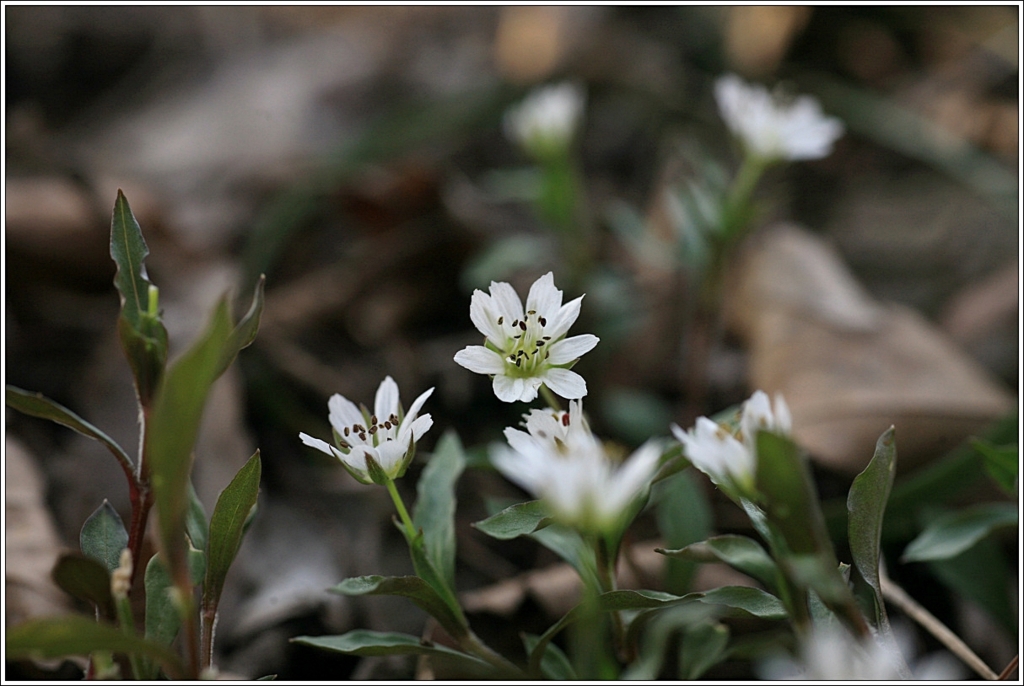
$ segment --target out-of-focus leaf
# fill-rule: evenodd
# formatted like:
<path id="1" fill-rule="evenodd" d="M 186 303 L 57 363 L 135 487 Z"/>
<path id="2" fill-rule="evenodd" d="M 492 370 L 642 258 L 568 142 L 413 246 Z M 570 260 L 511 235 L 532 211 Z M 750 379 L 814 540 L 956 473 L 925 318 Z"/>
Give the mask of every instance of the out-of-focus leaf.
<path id="1" fill-rule="evenodd" d="M 412 516 L 414 527 L 422 530 L 425 554 L 431 560 L 449 588 L 454 589 L 456 548 L 455 539 L 455 512 L 456 506 L 455 485 L 465 466 L 465 458 L 459 437 L 452 431 L 448 431 L 440 439 L 430 460 L 420 477 L 417 486 L 417 499 Z"/>
<path id="2" fill-rule="evenodd" d="M 945 585 L 956 593 L 975 602 L 997 621 L 1010 637 L 1015 637 L 1019 631 L 1015 600 L 1011 597 L 1008 589 L 1012 587 L 1009 565 L 999 544 L 991 539 L 983 539 L 970 549 L 953 558 L 933 560 L 926 563 L 929 571 Z"/>
<path id="3" fill-rule="evenodd" d="M 816 490 L 806 465 L 796 444 L 787 437 L 761 430 L 756 439 L 757 449 L 756 488 L 764 497 L 766 515 L 769 521 L 782 535 L 790 552 L 798 554 L 810 554 L 831 549 L 818 501 Z"/>
<path id="4" fill-rule="evenodd" d="M 257 335 L 264 303 L 265 275 L 260 275 L 255 287 L 252 302 L 249 309 L 232 330 L 216 376 L 222 375 L 235 359 L 239 351 L 250 345 Z"/>
<path id="5" fill-rule="evenodd" d="M 585 543 L 577 532 L 573 530 L 558 524 L 554 524 L 535 531 L 529 536 L 557 554 L 575 569 L 587 587 L 594 588 L 600 587 L 597 575 L 597 566 L 593 548 Z"/>
<path id="6" fill-rule="evenodd" d="M 460 633 L 452 633 L 455 629 L 448 629 L 452 636 L 458 638 L 468 632 L 468 624 L 454 590 L 440 573 L 428 556 L 424 546 L 422 534 L 418 534 L 415 539 L 407 540 L 414 569 L 418 578 L 426 583 L 446 606 L 449 614 L 457 623 Z"/>
<path id="7" fill-rule="evenodd" d="M 761 619 L 774 620 L 787 618 L 787 613 L 780 600 L 772 594 L 757 588 L 744 586 L 723 586 L 698 595 L 696 599 L 703 603 L 724 606 L 733 610 L 737 610 Z"/>
<path id="8" fill-rule="evenodd" d="M 290 639 L 292 642 L 350 655 L 365 656 L 404 655 L 423 655 L 453 662 L 456 666 L 472 674 L 493 674 L 495 668 L 475 657 L 439 645 L 428 643 L 412 635 L 389 632 L 381 632 L 366 630 L 354 630 L 342 635 L 314 637 L 310 636 L 301 636 Z"/>
<path id="9" fill-rule="evenodd" d="M 689 545 L 681 549 L 673 550 L 655 549 L 660 553 L 672 557 L 699 562 L 723 562 L 752 577 L 771 589 L 776 585 L 778 569 L 773 560 L 758 542 L 747 537 L 736 535 L 722 535 Z"/>
<path id="10" fill-rule="evenodd" d="M 473 527 L 494 538 L 501 540 L 507 540 L 533 533 L 548 516 L 541 501 L 535 500 L 509 506 L 500 512 L 474 524 Z"/>
<path id="11" fill-rule="evenodd" d="M 242 539 L 244 526 L 249 514 L 256 504 L 261 476 L 261 461 L 258 449 L 238 472 L 219 497 L 210 520 L 209 537 L 203 593 L 203 607 L 216 609 L 228 571 L 236 555 Z"/>
<path id="12" fill-rule="evenodd" d="M 729 629 L 721 623 L 709 623 L 694 626 L 685 630 L 681 643 L 679 654 L 679 678 L 683 680 L 694 680 L 700 678 L 707 670 L 715 665 L 725 657 L 725 651 L 729 638 Z"/>
<path id="13" fill-rule="evenodd" d="M 641 443 L 650 437 L 664 432 L 666 427 L 672 422 L 672 412 L 668 404 L 653 394 L 639 390 L 623 388 L 614 388 L 606 391 L 602 397 L 601 404 L 602 414 L 618 435 L 625 440 L 635 444 Z"/>
<path id="14" fill-rule="evenodd" d="M 74 615 L 33 620 L 8 629 L 5 635 L 6 660 L 46 659 L 77 655 L 87 655 L 96 651 L 108 651 L 149 657 L 163 666 L 172 679 L 184 679 L 184 668 L 178 656 L 169 648 L 126 633 L 120 629 L 82 616 Z"/>
<path id="15" fill-rule="evenodd" d="M 114 611 L 110 585 L 110 573 L 104 564 L 96 559 L 76 552 L 66 552 L 59 557 L 51 573 L 54 582 L 63 590 L 78 599 L 94 604 L 105 617 L 112 618 Z"/>
<path id="16" fill-rule="evenodd" d="M 103 432 L 67 408 L 39 393 L 32 393 L 7 384 L 5 399 L 8 406 L 31 416 L 48 419 L 71 429 L 89 438 L 99 441 L 116 457 L 128 476 L 132 478 L 134 465 L 131 459 L 115 441 Z"/>
<path id="17" fill-rule="evenodd" d="M 206 512 L 190 480 L 188 488 L 188 506 L 186 512 L 186 531 L 193 547 L 198 550 L 205 551 L 207 547 L 208 527 Z"/>
<path id="18" fill-rule="evenodd" d="M 150 311 L 150 289 L 153 285 L 146 274 L 145 259 L 149 252 L 138 224 L 122 191 L 119 188 L 112 215 L 110 247 L 110 254 L 117 266 L 114 283 L 120 293 L 121 311 L 118 323 L 118 330 L 122 346 L 132 369 L 140 402 L 148 407 L 163 373 L 167 358 L 167 333 L 158 313 Z"/>
<path id="19" fill-rule="evenodd" d="M 103 563 L 107 570 L 111 572 L 118 568 L 121 553 L 127 546 L 129 537 L 119 514 L 105 498 L 100 507 L 96 509 L 84 523 L 80 536 L 80 545 L 83 553 Z"/>
<path id="20" fill-rule="evenodd" d="M 476 289 L 486 289 L 491 281 L 506 279 L 517 270 L 538 264 L 552 249 L 551 239 L 546 236 L 538 236 L 526 234 L 517 234 L 501 238 L 486 247 L 468 262 L 462 273 L 460 281 L 463 288 L 467 290 Z"/>
<path id="21" fill-rule="evenodd" d="M 163 645 L 170 645 L 180 629 L 180 616 L 169 594 L 173 584 L 170 574 L 160 555 L 158 554 L 152 557 L 147 565 L 144 578 L 146 595 L 145 634 L 147 639 Z M 205 571 L 205 555 L 201 550 L 189 549 L 190 576 L 195 584 L 201 581 Z"/>
<path id="22" fill-rule="evenodd" d="M 224 354 L 231 328 L 226 300 L 221 299 L 206 329 L 199 338 L 170 368 L 164 376 L 150 413 L 145 440 L 145 449 L 151 472 L 151 479 L 160 527 L 160 540 L 172 570 L 187 563 L 184 532 L 188 501 L 188 487 L 192 464 L 192 454 L 206 400 Z"/>
<path id="23" fill-rule="evenodd" d="M 704 539 L 711 533 L 712 515 L 704 493 L 694 480 L 691 472 L 681 472 L 652 486 L 652 499 L 655 504 L 659 531 L 667 545 L 678 549 Z M 688 590 L 696 568 L 695 562 L 684 558 L 666 560 L 665 579 L 665 588 L 672 593 L 683 593 Z"/>
<path id="24" fill-rule="evenodd" d="M 408 597 L 418 606 L 434 617 L 451 636 L 457 639 L 467 634 L 467 628 L 463 618 L 455 614 L 452 609 L 427 582 L 416 576 L 390 577 L 373 575 L 349 578 L 329 590 L 338 594 L 351 596 L 374 595 L 392 595 Z"/>
<path id="25" fill-rule="evenodd" d="M 907 546 L 902 557 L 903 562 L 914 562 L 947 559 L 957 556 L 972 547 L 979 541 L 997 530 L 1019 525 L 1019 512 L 1015 503 L 988 503 L 942 514 L 929 524 L 925 530 Z"/>
<path id="26" fill-rule="evenodd" d="M 540 669 L 544 677 L 548 679 L 574 681 L 579 680 L 567 656 L 558 646 L 548 643 L 544 653 L 540 660 Z M 533 634 L 523 633 L 522 638 L 527 654 L 532 654 L 541 637 Z"/>
<path id="27" fill-rule="evenodd" d="M 986 469 L 990 475 L 1007 494 L 1015 494 L 1019 470 L 1019 444 L 1015 443 L 999 446 L 994 445 L 987 441 L 981 440 L 974 440 L 971 445 L 982 455 Z"/>

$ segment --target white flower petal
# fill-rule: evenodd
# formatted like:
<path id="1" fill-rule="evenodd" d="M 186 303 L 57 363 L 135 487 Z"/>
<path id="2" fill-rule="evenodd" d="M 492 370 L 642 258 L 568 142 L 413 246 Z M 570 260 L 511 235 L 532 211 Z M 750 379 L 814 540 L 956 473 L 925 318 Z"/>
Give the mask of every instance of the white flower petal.
<path id="1" fill-rule="evenodd" d="M 403 422 L 411 422 L 415 421 L 421 408 L 434 391 L 434 386 L 418 396 L 403 417 Z"/>
<path id="2" fill-rule="evenodd" d="M 527 312 L 534 311 L 537 317 L 548 319 L 556 315 L 561 306 L 563 293 L 554 286 L 553 273 L 549 272 L 534 282 L 529 292 L 526 306 Z"/>
<path id="3" fill-rule="evenodd" d="M 367 469 L 366 454 L 373 455 L 374 459 L 378 458 L 377 452 L 374 448 L 364 445 L 356 445 L 348 454 L 339 456 L 346 464 L 354 470 L 363 474 L 367 474 Z"/>
<path id="4" fill-rule="evenodd" d="M 397 384 L 390 376 L 386 376 L 379 386 L 375 397 L 374 414 L 382 424 L 391 414 L 397 414 L 399 403 L 399 390 Z"/>
<path id="5" fill-rule="evenodd" d="M 505 317 L 510 317 L 514 320 L 522 320 L 524 317 L 524 313 L 521 300 L 511 285 L 505 282 L 491 282 L 490 288 L 493 304 L 493 311 Z"/>
<path id="6" fill-rule="evenodd" d="M 411 432 L 413 441 L 418 441 L 426 431 L 427 431 L 432 427 L 433 423 L 432 416 L 428 413 L 417 418 L 409 424 L 409 431 Z M 403 430 L 405 430 L 405 421 L 402 426 Z"/>
<path id="7" fill-rule="evenodd" d="M 337 449 L 323 440 L 315 438 L 304 433 L 300 433 L 299 436 L 303 443 L 308 446 L 312 447 L 333 457 L 341 456 L 341 454 Z"/>
<path id="8" fill-rule="evenodd" d="M 544 328 L 545 334 L 551 336 L 553 340 L 557 340 L 566 334 L 568 330 L 577 319 L 580 312 L 583 295 L 560 307 L 558 311 L 553 317 L 548 318 L 547 324 Z"/>
<path id="9" fill-rule="evenodd" d="M 400 466 L 410 446 L 408 442 L 404 442 L 400 440 L 389 440 L 378 445 L 376 450 L 377 454 L 376 456 L 378 463 L 389 477 L 393 478 L 396 476 Z"/>
<path id="10" fill-rule="evenodd" d="M 500 374 L 505 371 L 505 363 L 501 355 L 483 346 L 474 345 L 467 347 L 455 354 L 454 361 L 472 372 L 491 375 Z"/>
<path id="11" fill-rule="evenodd" d="M 363 424 L 365 420 L 362 414 L 355 404 L 339 394 L 333 394 L 328 402 L 329 412 L 329 421 L 334 429 L 342 434 L 345 427 L 350 427 L 355 424 Z"/>
<path id="12" fill-rule="evenodd" d="M 494 376 L 492 387 L 497 398 L 504 402 L 513 402 L 520 401 L 524 391 L 524 385 L 522 379 L 515 379 L 499 374 Z"/>
<path id="13" fill-rule="evenodd" d="M 477 289 L 471 297 L 470 310 L 470 317 L 472 322 L 481 333 L 497 345 L 501 345 L 505 338 L 505 334 L 497 323 L 497 318 L 502 315 L 495 310 L 493 299 L 487 294 Z"/>
<path id="14" fill-rule="evenodd" d="M 552 365 L 559 365 L 568 363 L 580 357 L 594 348 L 599 343 L 599 338 L 591 334 L 582 334 L 557 341 L 550 346 L 547 362 Z"/>
<path id="15" fill-rule="evenodd" d="M 576 399 L 584 397 L 587 393 L 586 383 L 582 376 L 570 370 L 558 368 L 552 368 L 547 371 L 543 377 L 543 381 L 553 392 L 562 397 L 568 399 Z"/>

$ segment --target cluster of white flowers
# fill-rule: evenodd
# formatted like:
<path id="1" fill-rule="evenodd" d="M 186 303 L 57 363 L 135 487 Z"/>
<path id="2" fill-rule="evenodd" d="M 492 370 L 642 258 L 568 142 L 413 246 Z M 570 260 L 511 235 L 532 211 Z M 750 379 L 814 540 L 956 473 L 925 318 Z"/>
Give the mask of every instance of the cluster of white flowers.
<path id="1" fill-rule="evenodd" d="M 585 92 L 580 84 L 566 82 L 536 89 L 519 104 L 508 111 L 504 123 L 507 136 L 520 145 L 531 155 L 540 158 L 562 153 L 567 150 L 579 125 L 585 104 Z"/>
<path id="2" fill-rule="evenodd" d="M 772 95 L 764 86 L 747 84 L 736 75 L 731 74 L 718 78 L 713 89 L 720 112 L 728 127 L 742 142 L 749 153 L 765 161 L 818 159 L 830 154 L 834 142 L 844 134 L 844 126 L 840 120 L 824 115 L 817 100 L 809 96 L 799 96 L 788 101 L 779 95 Z"/>
<path id="3" fill-rule="evenodd" d="M 684 447 L 686 456 L 694 466 L 709 476 L 715 484 L 742 494 L 753 494 L 756 471 L 756 440 L 758 431 L 764 430 L 787 434 L 791 431 L 792 421 L 788 406 L 780 394 L 775 395 L 774 407 L 765 392 L 758 390 L 743 404 L 738 433 L 734 435 L 729 428 L 704 417 L 698 418 L 694 428 L 685 432 L 677 425 L 673 424 L 671 430 Z"/>
<path id="4" fill-rule="evenodd" d="M 368 461 L 374 461 L 391 480 L 403 475 L 413 457 L 415 444 L 433 424 L 430 414 L 416 416 L 434 389 L 429 389 L 416 398 L 408 412 L 404 413 L 400 402 L 398 385 L 387 375 L 377 390 L 372 414 L 364 407 L 359 408 L 344 396 L 335 393 L 328 401 L 329 415 L 335 446 L 301 432 L 300 437 L 303 443 L 338 458 L 353 477 L 363 483 L 372 483 Z"/>

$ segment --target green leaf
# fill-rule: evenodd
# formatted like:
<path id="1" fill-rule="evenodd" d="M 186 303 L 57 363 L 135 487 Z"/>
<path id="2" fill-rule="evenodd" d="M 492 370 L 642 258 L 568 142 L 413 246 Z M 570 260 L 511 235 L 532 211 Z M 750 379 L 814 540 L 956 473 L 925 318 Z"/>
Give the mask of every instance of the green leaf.
<path id="1" fill-rule="evenodd" d="M 188 504 L 186 512 L 186 531 L 193 547 L 200 551 L 206 551 L 207 543 L 209 527 L 204 506 L 199 499 L 194 487 L 190 479 L 188 487 Z"/>
<path id="2" fill-rule="evenodd" d="M 193 450 L 207 397 L 225 350 L 230 330 L 227 302 L 223 298 L 217 306 L 206 329 L 199 338 L 170 368 L 163 379 L 151 410 L 145 438 L 145 449 L 151 472 L 151 479 L 158 516 L 161 545 L 167 556 L 171 571 L 186 563 L 185 525 Z"/>
<path id="3" fill-rule="evenodd" d="M 567 656 L 559 647 L 549 642 L 546 646 L 544 654 L 540 657 L 540 669 L 544 677 L 548 679 L 576 681 L 578 678 Z M 521 635 L 527 654 L 532 654 L 540 640 L 539 636 L 527 633 Z"/>
<path id="4" fill-rule="evenodd" d="M 982 455 L 986 469 L 991 476 L 1007 494 L 1015 494 L 1017 487 L 1017 481 L 1019 470 L 1019 443 L 1014 443 L 1000 446 L 996 446 L 985 440 L 976 440 L 971 443 L 976 451 Z"/>
<path id="5" fill-rule="evenodd" d="M 940 515 L 916 538 L 907 546 L 902 557 L 903 562 L 915 562 L 948 559 L 956 556 L 972 547 L 982 539 L 997 530 L 1018 525 L 1019 515 L 1016 503 L 988 503 Z"/>
<path id="6" fill-rule="evenodd" d="M 772 620 L 786 619 L 787 615 L 785 608 L 779 599 L 773 595 L 758 588 L 743 586 L 723 586 L 699 595 L 698 600 L 704 604 L 720 605 L 761 619 Z"/>
<path id="7" fill-rule="evenodd" d="M 150 289 L 153 285 L 146 274 L 145 259 L 149 252 L 138 224 L 123 193 L 119 188 L 112 215 L 110 253 L 117 267 L 114 283 L 120 294 L 121 312 L 118 322 L 118 330 L 122 346 L 132 370 L 140 402 L 148 407 L 162 375 L 167 359 L 167 332 L 155 308 L 155 296 L 151 296 Z"/>
<path id="8" fill-rule="evenodd" d="M 798 447 L 788 437 L 760 430 L 757 436 L 757 453 L 756 488 L 764 496 L 765 512 L 769 522 L 782 534 L 789 551 L 800 554 L 816 553 L 821 550 L 831 550 L 813 481 Z"/>
<path id="9" fill-rule="evenodd" d="M 698 562 L 723 562 L 757 580 L 770 589 L 775 586 L 779 571 L 775 563 L 759 543 L 747 537 L 736 535 L 721 535 L 675 550 L 655 549 L 660 553 L 671 557 Z"/>
<path id="10" fill-rule="evenodd" d="M 494 538 L 501 540 L 508 540 L 535 532 L 539 526 L 548 516 L 541 501 L 535 500 L 509 506 L 500 512 L 474 524 L 473 527 Z"/>
<path id="11" fill-rule="evenodd" d="M 888 621 L 883 600 L 879 576 L 881 535 L 885 510 L 895 476 L 897 456 L 894 427 L 890 427 L 878 439 L 873 457 L 865 469 L 854 479 L 848 495 L 849 529 L 849 542 L 854 565 L 861 577 L 872 590 L 876 626 L 884 633 L 889 634 Z"/>
<path id="12" fill-rule="evenodd" d="M 105 498 L 103 502 L 90 516 L 83 525 L 80 536 L 80 545 L 83 553 L 103 563 L 108 572 L 113 572 L 119 565 L 121 552 L 127 547 L 129 537 L 122 520 L 118 513 Z"/>
<path id="13" fill-rule="evenodd" d="M 217 377 L 223 374 L 235 359 L 239 351 L 250 345 L 257 335 L 264 301 L 265 275 L 260 275 L 256 284 L 252 302 L 248 311 L 239 321 L 232 331 L 217 373 Z"/>
<path id="14" fill-rule="evenodd" d="M 162 645 L 170 645 L 179 631 L 181 622 L 180 615 L 171 598 L 170 590 L 173 586 L 173 581 L 166 565 L 158 554 L 151 557 L 146 569 L 144 579 L 146 595 L 145 634 L 146 639 Z M 190 548 L 189 553 L 190 574 L 194 583 L 198 583 L 203 577 L 206 556 L 200 551 Z M 148 664 L 148 678 L 156 678 L 155 665 Z"/>
<path id="15" fill-rule="evenodd" d="M 1006 556 L 1001 546 L 994 539 L 988 538 L 980 541 L 970 549 L 953 558 L 932 560 L 926 563 L 929 571 L 945 585 L 956 593 L 976 603 L 998 622 L 1008 636 L 1016 639 L 1019 631 L 1016 598 L 1011 596 L 1010 589 L 1015 586 Z"/>
<path id="16" fill-rule="evenodd" d="M 689 470 L 659 482 L 652 487 L 652 499 L 655 504 L 658 527 L 666 544 L 677 550 L 708 537 L 712 530 L 712 514 L 703 490 L 693 479 L 693 471 Z M 696 571 L 696 563 L 686 558 L 678 558 L 666 560 L 665 583 L 666 590 L 676 593 L 682 593 L 688 590 L 693 576 Z"/>
<path id="17" fill-rule="evenodd" d="M 51 573 L 54 582 L 63 590 L 78 599 L 91 603 L 97 607 L 102 615 L 109 618 L 114 617 L 114 609 L 111 591 L 110 573 L 104 564 L 94 558 L 75 552 L 67 552 L 60 555 Z"/>
<path id="18" fill-rule="evenodd" d="M 729 638 L 729 629 L 721 623 L 708 623 L 689 627 L 684 632 L 679 653 L 679 678 L 683 680 L 695 680 L 701 677 L 705 672 L 723 659 Z"/>
<path id="19" fill-rule="evenodd" d="M 220 494 L 210 521 L 209 532 L 209 542 L 206 560 L 206 570 L 203 594 L 203 607 L 216 609 L 228 571 L 236 555 L 242 539 L 244 526 L 250 511 L 256 506 L 261 474 L 261 461 L 258 449 Z"/>
<path id="20" fill-rule="evenodd" d="M 456 483 L 465 466 L 465 456 L 457 434 L 450 430 L 442 436 L 430 460 L 421 475 L 417 485 L 417 500 L 413 511 L 412 520 L 415 527 L 423 532 L 423 543 L 425 554 L 429 558 L 449 589 L 455 589 L 455 562 L 456 546 L 455 537 Z"/>
<path id="21" fill-rule="evenodd" d="M 442 599 L 430 584 L 416 576 L 388 577 L 373 575 L 349 578 L 329 590 L 338 594 L 351 596 L 374 595 L 388 595 L 403 596 L 410 599 L 418 606 L 436 619 L 453 638 L 459 639 L 468 633 L 464 618 L 454 612 L 450 606 Z"/>
<path id="22" fill-rule="evenodd" d="M 178 656 L 169 648 L 126 633 L 120 629 L 79 615 L 70 615 L 32 620 L 6 630 L 6 660 L 49 659 L 75 655 L 88 655 L 96 651 L 108 651 L 149 657 L 163 666 L 172 679 L 184 679 L 184 668 Z"/>
<path id="23" fill-rule="evenodd" d="M 5 400 L 7 405 L 21 412 L 35 417 L 47 419 L 71 429 L 89 438 L 99 441 L 114 455 L 128 475 L 132 477 L 134 465 L 131 459 L 119 445 L 105 433 L 88 422 L 69 409 L 39 393 L 32 393 L 7 384 Z"/>
<path id="24" fill-rule="evenodd" d="M 584 541 L 577 531 L 558 524 L 553 524 L 535 531 L 529 536 L 557 554 L 577 571 L 586 586 L 590 588 L 600 588 L 597 572 L 597 565 L 593 548 Z"/>
<path id="25" fill-rule="evenodd" d="M 406 634 L 365 630 L 354 630 L 342 635 L 314 637 L 310 636 L 301 636 L 290 639 L 291 642 L 349 655 L 366 656 L 407 655 L 425 655 L 435 659 L 447 660 L 470 674 L 493 674 L 494 668 L 487 663 L 474 657 L 443 646 L 425 642 L 417 637 Z"/>

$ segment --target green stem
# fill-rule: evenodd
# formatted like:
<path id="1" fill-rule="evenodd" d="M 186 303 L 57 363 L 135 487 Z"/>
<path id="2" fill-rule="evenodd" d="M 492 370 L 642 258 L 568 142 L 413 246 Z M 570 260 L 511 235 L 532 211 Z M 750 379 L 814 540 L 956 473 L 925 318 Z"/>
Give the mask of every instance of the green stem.
<path id="1" fill-rule="evenodd" d="M 749 204 L 754 188 L 767 167 L 769 162 L 757 156 L 748 154 L 746 155 L 729 191 L 726 199 L 724 223 L 722 234 L 727 241 L 742 228 L 736 221 L 745 215 L 744 209 Z"/>
<path id="2" fill-rule="evenodd" d="M 556 396 L 554 394 L 544 383 L 540 387 L 540 393 L 543 398 L 550 408 L 556 411 L 561 411 L 561 407 Z"/>
<path id="3" fill-rule="evenodd" d="M 402 499 L 393 480 L 388 479 L 386 483 L 386 487 L 394 503 L 404 527 L 410 544 L 415 540 L 417 533 Z"/>
<path id="4" fill-rule="evenodd" d="M 135 634 L 134 622 L 131 605 L 129 598 L 126 595 L 121 597 L 115 598 L 115 607 L 119 624 L 123 632 L 126 636 L 133 637 Z M 132 679 L 139 679 L 144 674 L 139 657 L 134 653 L 129 653 L 128 656 L 132 672 Z"/>

